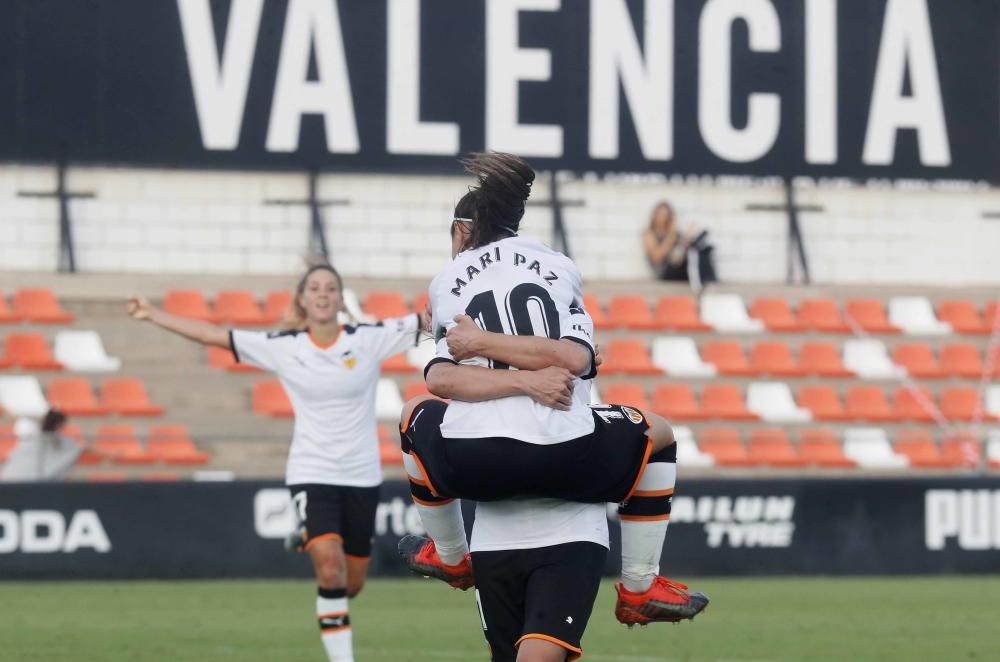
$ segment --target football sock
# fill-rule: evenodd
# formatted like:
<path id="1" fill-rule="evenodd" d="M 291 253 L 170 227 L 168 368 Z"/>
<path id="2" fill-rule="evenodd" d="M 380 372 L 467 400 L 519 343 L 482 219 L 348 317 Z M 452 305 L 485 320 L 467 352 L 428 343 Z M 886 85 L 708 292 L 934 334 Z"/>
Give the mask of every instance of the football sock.
<path id="1" fill-rule="evenodd" d="M 321 633 L 321 639 L 330 662 L 354 662 L 352 647 L 352 635 L 348 607 L 348 602 L 345 589 L 329 589 L 319 588 L 316 604 L 317 617 Z"/>
<path id="2" fill-rule="evenodd" d="M 430 491 L 415 459 L 410 453 L 404 453 L 403 457 L 410 484 L 411 495 L 429 537 L 434 541 L 437 552 L 443 563 L 453 565 L 460 563 L 469 550 L 460 501 L 436 496 Z"/>
<path id="3" fill-rule="evenodd" d="M 671 502 L 676 480 L 676 445 L 672 444 L 667 448 L 651 456 L 632 497 L 619 508 L 622 544 L 622 583 L 628 591 L 639 593 L 645 592 L 659 572 L 660 559 L 671 512 Z"/>

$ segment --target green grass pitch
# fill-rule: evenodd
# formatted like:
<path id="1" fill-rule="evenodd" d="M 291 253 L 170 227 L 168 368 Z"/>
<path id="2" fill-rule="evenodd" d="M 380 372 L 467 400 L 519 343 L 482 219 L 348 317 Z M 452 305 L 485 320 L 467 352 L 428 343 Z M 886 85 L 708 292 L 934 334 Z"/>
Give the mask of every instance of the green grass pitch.
<path id="1" fill-rule="evenodd" d="M 886 660 L 1000 660 L 1000 577 L 908 578 L 704 579 L 690 583 L 713 599 L 709 609 L 693 623 L 663 624 L 629 630 L 613 621 L 613 584 L 604 583 L 583 644 L 587 662 L 656 662 L 698 660 L 722 662 Z M 14 662 L 102 661 L 107 662 L 324 661 L 314 618 L 314 587 L 303 581 L 206 581 L 202 582 L 0 583 L 0 660 Z M 432 581 L 415 578 L 406 580 L 371 580 L 362 595 L 351 604 L 356 656 L 358 662 L 467 661 L 488 659 L 472 592 L 462 593 Z"/>

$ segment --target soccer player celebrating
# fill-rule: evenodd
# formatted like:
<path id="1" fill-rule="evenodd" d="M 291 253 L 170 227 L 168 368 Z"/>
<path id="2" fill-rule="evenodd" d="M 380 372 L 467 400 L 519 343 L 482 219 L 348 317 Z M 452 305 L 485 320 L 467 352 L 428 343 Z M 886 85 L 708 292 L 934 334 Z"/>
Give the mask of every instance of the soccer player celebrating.
<path id="1" fill-rule="evenodd" d="M 132 297 L 127 304 L 130 315 L 200 343 L 230 349 L 237 360 L 276 373 L 289 396 L 295 413 L 295 422 L 285 478 L 304 528 L 303 547 L 311 557 L 318 586 L 316 607 L 322 642 L 330 662 L 354 662 L 348 600 L 356 596 L 364 585 L 371 548 L 379 490 L 382 479 L 374 411 L 376 387 L 382 360 L 416 344 L 423 320 L 417 314 L 372 325 L 340 325 L 337 316 L 342 307 L 342 281 L 336 270 L 326 263 L 311 267 L 300 279 L 293 303 L 298 327 L 273 333 L 225 329 L 210 323 L 172 315 L 151 305 L 144 297 Z"/>

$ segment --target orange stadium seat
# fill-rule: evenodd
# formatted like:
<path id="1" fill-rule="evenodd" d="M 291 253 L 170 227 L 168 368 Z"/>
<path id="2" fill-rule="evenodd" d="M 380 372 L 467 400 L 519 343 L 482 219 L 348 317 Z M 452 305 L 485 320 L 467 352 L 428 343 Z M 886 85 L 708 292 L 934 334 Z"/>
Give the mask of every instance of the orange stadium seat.
<path id="1" fill-rule="evenodd" d="M 209 308 L 207 301 L 202 292 L 198 290 L 168 290 L 163 301 L 163 309 L 167 312 L 178 316 L 214 322 L 219 321 Z"/>
<path id="2" fill-rule="evenodd" d="M 408 402 L 415 397 L 427 395 L 432 395 L 428 389 L 425 381 L 421 379 L 407 383 L 403 391 L 403 401 Z"/>
<path id="3" fill-rule="evenodd" d="M 751 431 L 747 442 L 747 455 L 757 464 L 763 464 L 774 467 L 804 467 L 808 465 L 808 461 L 802 458 L 792 444 L 783 428 L 759 428 Z"/>
<path id="4" fill-rule="evenodd" d="M 390 318 L 403 317 L 411 313 L 410 309 L 403 295 L 394 291 L 372 291 L 367 294 L 362 305 L 364 312 L 380 320 Z"/>
<path id="5" fill-rule="evenodd" d="M 73 314 L 63 310 L 58 300 L 49 288 L 21 288 L 15 294 L 13 300 L 13 310 L 15 314 L 30 322 L 59 324 L 73 322 L 75 318 Z"/>
<path id="6" fill-rule="evenodd" d="M 242 289 L 240 290 L 224 290 L 217 293 L 213 303 L 212 316 L 220 322 L 238 326 L 261 326 L 266 324 L 266 320 L 258 303 L 255 296 L 248 290 Z"/>
<path id="7" fill-rule="evenodd" d="M 994 300 L 986 304 L 984 310 L 984 322 L 988 333 L 992 333 L 994 329 L 1000 326 L 1000 304 L 1000 300 Z"/>
<path id="8" fill-rule="evenodd" d="M 948 420 L 971 421 L 977 418 L 981 421 L 988 421 L 993 422 L 998 419 L 994 416 L 987 413 L 980 399 L 979 389 L 975 387 L 952 387 L 941 390 L 940 405 L 941 414 Z"/>
<path id="9" fill-rule="evenodd" d="M 44 337 L 37 333 L 14 333 L 7 336 L 5 345 L 6 353 L 6 358 L 12 365 L 17 366 L 25 370 L 63 370 L 62 364 L 55 360 Z"/>
<path id="10" fill-rule="evenodd" d="M 429 300 L 429 296 L 426 290 L 417 294 L 414 298 L 413 303 L 412 312 L 423 313 L 427 307 Z"/>
<path id="11" fill-rule="evenodd" d="M 132 425 L 103 425 L 98 427 L 93 446 L 93 451 L 117 464 L 151 464 L 156 460 L 143 449 L 142 445 L 137 437 Z"/>
<path id="12" fill-rule="evenodd" d="M 399 466 L 403 464 L 403 458 L 398 436 L 395 439 L 388 426 L 379 424 L 378 428 L 379 448 L 380 459 L 383 465 L 394 466 Z"/>
<path id="13" fill-rule="evenodd" d="M 844 408 L 836 391 L 833 387 L 825 386 L 803 386 L 797 392 L 797 402 L 799 406 L 809 410 L 812 414 L 814 419 L 820 421 L 844 421 L 850 418 L 847 412 Z"/>
<path id="14" fill-rule="evenodd" d="M 901 420 L 900 416 L 891 409 L 882 389 L 875 386 L 854 386 L 847 389 L 845 397 L 845 409 L 850 419 L 868 422 L 889 422 Z"/>
<path id="15" fill-rule="evenodd" d="M 84 378 L 65 378 L 63 379 L 53 379 L 49 384 L 47 390 L 47 399 L 51 407 L 62 411 L 70 416 L 103 416 L 109 414 L 109 409 L 100 405 L 95 397 L 91 384 Z"/>
<path id="16" fill-rule="evenodd" d="M 252 408 L 254 412 L 275 417 L 290 417 L 294 416 L 292 405 L 284 389 L 278 380 L 269 380 L 255 383 L 253 388 L 252 399 Z"/>
<path id="17" fill-rule="evenodd" d="M 391 356 L 381 363 L 381 372 L 388 374 L 406 374 L 418 372 L 418 368 L 410 363 L 405 352 Z"/>
<path id="18" fill-rule="evenodd" d="M 799 434 L 798 441 L 798 448 L 800 456 L 810 464 L 825 468 L 857 468 L 857 463 L 845 455 L 841 444 L 836 435 L 832 430 L 820 428 L 803 429 Z"/>
<path id="19" fill-rule="evenodd" d="M 22 321 L 23 316 L 13 311 L 8 305 L 6 297 L 2 291 L 0 291 L 0 323 L 14 323 Z"/>
<path id="20" fill-rule="evenodd" d="M 800 332 L 805 330 L 805 325 L 796 318 L 786 300 L 782 298 L 763 297 L 754 300 L 749 309 L 750 316 L 762 320 L 769 331 L 776 332 Z"/>
<path id="21" fill-rule="evenodd" d="M 237 362 L 235 357 L 230 349 L 214 346 L 207 346 L 207 361 L 210 366 L 222 369 L 231 372 L 260 372 L 261 370 L 255 366 L 248 363 Z"/>
<path id="22" fill-rule="evenodd" d="M 14 364 L 13 360 L 8 356 L 5 349 L 3 349 L 2 353 L 0 353 L 0 370 L 12 367 Z M 4 347 L 4 339 L 0 336 L 0 348 Z"/>
<path id="23" fill-rule="evenodd" d="M 655 312 L 655 319 L 666 328 L 677 331 L 700 332 L 712 331 L 713 327 L 703 322 L 694 299 L 688 296 L 665 296 L 658 300 Z"/>
<path id="24" fill-rule="evenodd" d="M 759 374 L 757 370 L 752 368 L 745 355 L 741 345 L 738 341 L 720 340 L 705 343 L 701 349 L 701 354 L 704 361 L 714 364 L 721 375 L 736 376 L 747 376 Z"/>
<path id="25" fill-rule="evenodd" d="M 707 418 L 698 403 L 690 386 L 683 384 L 661 384 L 654 387 L 652 408 L 655 413 L 670 420 L 688 421 L 693 420 L 703 420 Z"/>
<path id="26" fill-rule="evenodd" d="M 937 316 L 941 321 L 949 323 L 956 333 L 970 335 L 987 335 L 990 331 L 972 302 L 967 300 L 948 300 L 937 303 Z"/>
<path id="27" fill-rule="evenodd" d="M 855 373 L 845 368 L 838 350 L 835 344 L 828 342 L 803 342 L 799 349 L 799 364 L 808 374 L 831 378 L 845 378 L 854 377 Z"/>
<path id="28" fill-rule="evenodd" d="M 278 324 L 283 320 L 291 305 L 292 295 L 290 291 L 281 290 L 269 292 L 265 300 L 262 315 L 264 325 L 273 326 Z"/>
<path id="29" fill-rule="evenodd" d="M 898 387 L 894 393 L 893 398 L 893 411 L 900 420 L 920 422 L 934 422 L 933 412 L 936 408 L 933 397 L 929 389 L 922 387 L 915 389 L 908 387 Z"/>
<path id="30" fill-rule="evenodd" d="M 731 385 L 713 385 L 705 385 L 702 394 L 702 409 L 708 417 L 727 420 L 748 421 L 758 420 L 758 416 L 747 409 L 745 405 L 743 395 L 738 387 Z"/>
<path id="31" fill-rule="evenodd" d="M 939 448 L 935 442 L 931 433 L 924 429 L 906 429 L 898 431 L 895 435 L 893 447 L 895 452 L 908 458 L 910 466 L 918 468 L 945 468 L 955 466 L 952 462 L 942 456 Z"/>
<path id="32" fill-rule="evenodd" d="M 642 385 L 640 384 L 628 382 L 620 382 L 605 385 L 601 388 L 604 401 L 608 403 L 626 405 L 645 410 L 652 410 L 651 404 Z"/>
<path id="33" fill-rule="evenodd" d="M 583 304 L 585 309 L 592 319 L 594 324 L 595 329 L 605 330 L 617 328 L 617 324 L 606 315 L 597 297 L 593 295 L 585 294 Z"/>
<path id="34" fill-rule="evenodd" d="M 140 417 L 157 417 L 163 414 L 163 408 L 151 403 L 145 386 L 141 380 L 134 378 L 108 379 L 101 388 L 101 404 L 110 410 L 123 416 Z"/>
<path id="35" fill-rule="evenodd" d="M 146 448 L 147 452 L 157 461 L 172 465 L 203 465 L 207 463 L 209 458 L 208 454 L 198 450 L 193 441 L 186 426 L 182 425 L 162 425 L 149 428 Z"/>
<path id="36" fill-rule="evenodd" d="M 864 330 L 869 333 L 888 334 L 896 334 L 901 333 L 901 329 L 892 325 L 887 318 L 884 307 L 881 302 L 875 299 L 854 299 L 846 301 L 845 312 L 849 316 Z"/>
<path id="37" fill-rule="evenodd" d="M 740 437 L 739 431 L 735 428 L 727 427 L 712 427 L 703 429 L 698 436 L 698 446 L 702 452 L 712 455 L 717 465 L 722 466 L 754 466 L 758 463 L 748 455 Z"/>
<path id="38" fill-rule="evenodd" d="M 807 374 L 806 370 L 797 364 L 788 345 L 780 341 L 762 341 L 757 343 L 751 348 L 750 365 L 757 374 L 782 377 L 803 377 Z"/>
<path id="39" fill-rule="evenodd" d="M 5 462 L 9 454 L 16 444 L 16 437 L 14 433 L 14 428 L 13 424 L 0 424 L 0 463 Z"/>
<path id="40" fill-rule="evenodd" d="M 942 368 L 948 376 L 972 379 L 978 379 L 983 376 L 985 369 L 975 345 L 962 343 L 944 345 L 941 350 L 940 361 Z"/>
<path id="41" fill-rule="evenodd" d="M 982 443 L 971 434 L 959 432 L 948 436 L 941 443 L 941 456 L 953 466 L 960 467 L 977 467 L 982 459 Z"/>
<path id="42" fill-rule="evenodd" d="M 617 339 L 609 341 L 604 362 L 598 370 L 605 374 L 656 375 L 660 375 L 663 371 L 652 363 L 648 350 L 644 342 L 640 340 Z"/>
<path id="43" fill-rule="evenodd" d="M 832 299 L 823 298 L 801 299 L 798 308 L 798 319 L 805 326 L 815 331 L 825 333 L 850 333 L 851 329 L 844 321 L 836 305 Z"/>
<path id="44" fill-rule="evenodd" d="M 667 328 L 662 321 L 655 319 L 645 298 L 638 295 L 618 295 L 611 298 L 608 309 L 608 316 L 616 326 L 634 330 L 661 330 Z"/>
<path id="45" fill-rule="evenodd" d="M 101 472 L 92 472 L 86 475 L 85 479 L 87 482 L 98 483 L 107 483 L 128 482 L 128 475 L 124 472 L 111 472 L 103 471 Z"/>
<path id="46" fill-rule="evenodd" d="M 930 345 L 926 343 L 920 342 L 916 343 L 907 343 L 896 345 L 892 351 L 892 358 L 893 362 L 904 367 L 909 375 L 916 378 L 929 379 L 936 379 L 943 378 L 946 374 L 935 357 Z"/>

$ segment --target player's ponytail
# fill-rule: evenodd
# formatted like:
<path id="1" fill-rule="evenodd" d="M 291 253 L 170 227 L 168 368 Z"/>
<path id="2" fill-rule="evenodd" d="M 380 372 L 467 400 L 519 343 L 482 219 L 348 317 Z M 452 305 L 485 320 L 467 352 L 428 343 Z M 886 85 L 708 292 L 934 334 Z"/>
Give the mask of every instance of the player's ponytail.
<path id="1" fill-rule="evenodd" d="M 461 161 L 467 172 L 476 176 L 478 181 L 455 207 L 455 219 L 467 219 L 471 221 L 471 234 L 463 249 L 477 248 L 503 237 L 517 234 L 535 176 L 534 170 L 519 157 L 506 153 L 493 152 L 489 153 L 476 153 Z"/>

